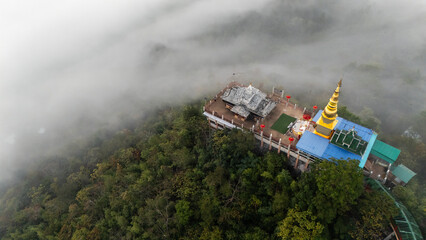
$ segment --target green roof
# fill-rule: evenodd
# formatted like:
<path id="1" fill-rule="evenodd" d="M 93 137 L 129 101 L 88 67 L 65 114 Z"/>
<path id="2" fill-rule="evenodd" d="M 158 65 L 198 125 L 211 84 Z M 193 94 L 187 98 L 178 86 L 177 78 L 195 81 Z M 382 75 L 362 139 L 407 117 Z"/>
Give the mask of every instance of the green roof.
<path id="1" fill-rule="evenodd" d="M 354 153 L 358 155 L 362 155 L 364 152 L 367 146 L 367 142 L 363 140 L 362 139 L 357 133 L 355 130 L 351 129 L 349 130 L 336 130 L 333 135 L 331 139 L 331 143 L 336 145 L 344 149 Z"/>
<path id="2" fill-rule="evenodd" d="M 376 140 L 371 151 L 371 155 L 372 154 L 392 164 L 393 163 L 396 161 L 401 151 L 398 149 L 383 142 L 379 140 Z"/>
<path id="3" fill-rule="evenodd" d="M 394 175 L 404 182 L 407 183 L 411 180 L 411 178 L 415 176 L 417 174 L 413 172 L 413 171 L 406 167 L 402 164 L 401 164 L 397 166 L 392 168 L 391 169 L 392 174 Z"/>
<path id="4" fill-rule="evenodd" d="M 404 205 L 394 198 L 394 196 L 376 180 L 372 179 L 365 180 L 369 183 L 372 188 L 377 190 L 379 189 L 385 192 L 394 202 L 399 211 L 398 215 L 393 218 L 397 227 L 398 235 L 404 240 L 423 240 L 422 234 L 418 225 L 412 215 Z"/>

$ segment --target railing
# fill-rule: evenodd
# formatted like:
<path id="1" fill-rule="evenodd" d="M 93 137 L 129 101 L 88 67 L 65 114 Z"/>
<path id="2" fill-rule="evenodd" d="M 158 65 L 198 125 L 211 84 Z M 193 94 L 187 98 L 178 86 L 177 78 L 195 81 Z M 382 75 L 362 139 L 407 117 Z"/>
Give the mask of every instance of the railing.
<path id="1" fill-rule="evenodd" d="M 250 127 L 244 126 L 244 122 L 241 121 L 237 119 L 230 119 L 222 115 L 217 114 L 216 112 L 205 109 L 204 111 L 212 115 L 213 116 L 220 118 L 225 121 L 243 129 L 249 130 L 251 132 L 260 137 L 261 135 L 261 130 L 254 128 L 253 130 L 253 125 Z M 272 137 L 265 137 L 265 134 L 263 137 L 264 140 L 269 142 L 269 139 L 271 139 L 271 142 L 277 145 L 287 148 L 289 144 L 287 144 L 283 142 L 279 143 L 279 139 Z M 290 149 L 293 151 L 297 151 L 297 149 L 294 145 L 290 145 Z M 217 124 L 223 127 L 227 126 L 223 126 L 219 121 Z M 216 125 L 215 120 L 211 120 L 215 123 Z"/>
<path id="2" fill-rule="evenodd" d="M 270 136 L 261 136 L 261 130 L 252 126 L 255 126 L 251 124 L 249 125 L 243 121 L 237 118 L 230 118 L 226 116 L 217 114 L 217 112 L 211 110 L 210 107 L 219 97 L 223 95 L 226 90 L 235 86 L 239 86 L 243 87 L 244 85 L 237 82 L 231 82 L 215 96 L 215 98 L 206 103 L 206 104 L 203 108 L 204 111 L 235 126 L 244 130 L 248 130 L 254 134 L 257 139 L 264 142 L 269 145 L 270 150 L 273 147 L 288 154 L 293 157 L 299 159 L 308 164 L 310 161 L 314 162 L 319 160 L 319 159 L 311 155 L 304 152 L 298 150 L 294 145 L 279 141 L 279 139 Z M 277 91 L 275 88 L 273 94 L 275 98 L 279 98 L 279 101 L 286 104 L 286 108 L 297 108 L 301 109 L 297 104 L 290 102 L 286 99 L 280 96 L 277 96 Z M 214 122 L 209 125 L 214 128 L 219 128 L 222 129 L 230 127 L 217 121 L 213 119 L 209 119 Z M 303 113 L 308 114 L 313 117 L 315 112 L 311 109 L 303 108 Z M 290 144 L 290 153 L 287 152 Z M 278 92 L 281 93 L 281 91 Z"/>
<path id="3" fill-rule="evenodd" d="M 280 140 L 270 136 L 262 136 L 261 131 L 252 127 L 248 128 L 244 126 L 244 122 L 240 126 L 231 120 L 231 121 L 227 118 L 223 116 L 218 116 L 218 114 L 214 112 L 210 111 L 206 109 L 205 111 L 213 116 L 217 117 L 243 130 L 247 130 L 253 133 L 256 139 L 264 142 L 268 146 L 271 151 L 272 147 L 275 149 L 279 149 L 279 152 L 283 152 L 287 154 L 291 158 L 296 159 L 296 162 L 301 161 L 305 163 L 305 167 L 302 171 L 306 170 L 309 163 L 312 162 L 320 161 L 320 159 L 297 149 L 295 145 L 283 143 L 278 141 Z M 216 120 L 209 118 L 210 122 L 210 126 L 217 129 L 223 129 L 230 127 L 224 124 L 223 124 Z M 288 152 L 289 146 L 290 145 L 290 152 Z"/>

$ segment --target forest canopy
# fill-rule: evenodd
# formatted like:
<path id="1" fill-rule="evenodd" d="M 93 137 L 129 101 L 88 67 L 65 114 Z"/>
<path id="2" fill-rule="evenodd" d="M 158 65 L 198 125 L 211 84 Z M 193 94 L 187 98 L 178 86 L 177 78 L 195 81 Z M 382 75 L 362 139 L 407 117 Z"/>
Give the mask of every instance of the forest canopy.
<path id="1" fill-rule="evenodd" d="M 385 194 L 371 190 L 366 191 L 363 175 L 357 161 L 326 161 L 313 163 L 311 171 L 300 174 L 294 171 L 289 165 L 285 155 L 274 152 L 264 152 L 259 149 L 252 134 L 238 130 L 211 130 L 198 105 L 190 105 L 180 108 L 166 108 L 153 114 L 150 119 L 144 119 L 135 129 L 125 129 L 114 134 L 99 132 L 84 144 L 78 145 L 75 149 L 43 161 L 2 192 L 0 200 L 0 239 L 263 239 L 373 239 L 385 237 L 389 230 L 389 221 L 397 212 L 391 199 Z"/>

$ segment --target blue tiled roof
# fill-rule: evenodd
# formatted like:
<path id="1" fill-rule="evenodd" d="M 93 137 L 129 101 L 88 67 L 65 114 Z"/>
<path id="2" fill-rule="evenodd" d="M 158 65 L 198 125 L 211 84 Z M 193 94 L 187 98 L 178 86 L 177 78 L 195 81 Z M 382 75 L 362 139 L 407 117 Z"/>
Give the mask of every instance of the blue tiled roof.
<path id="1" fill-rule="evenodd" d="M 338 159 L 344 159 L 342 160 L 352 159 L 361 160 L 361 156 L 354 153 L 348 151 L 333 144 L 329 144 L 326 149 L 322 156 L 322 158 L 326 159 L 331 160 L 331 158 Z"/>
<path id="2" fill-rule="evenodd" d="M 335 125 L 335 129 L 342 130 L 349 130 L 353 128 L 357 133 L 364 141 L 369 142 L 374 132 L 373 130 L 367 128 L 347 120 L 340 117 L 337 117 L 338 122 L 336 126 Z M 313 121 L 317 122 L 322 114 L 323 110 L 319 110 L 318 112 L 313 119 Z"/>
<path id="3" fill-rule="evenodd" d="M 373 130 L 367 128 L 352 122 L 347 120 L 340 117 L 337 117 L 338 122 L 335 128 L 335 129 L 342 130 L 349 130 L 353 128 L 357 133 L 357 135 L 361 137 L 364 141 L 369 142 L 370 139 L 374 132 Z"/>
<path id="4" fill-rule="evenodd" d="M 316 157 L 330 160 L 331 158 L 347 160 L 348 159 L 352 159 L 361 160 L 361 156 L 355 154 L 332 144 L 330 144 L 328 139 L 322 137 L 311 132 L 305 132 L 301 138 L 298 142 L 296 146 L 298 149 Z"/>
<path id="5" fill-rule="evenodd" d="M 364 157 L 351 152 L 330 143 L 328 139 L 322 137 L 311 132 L 305 132 L 301 138 L 298 142 L 296 146 L 300 150 L 319 158 L 330 160 L 331 158 L 338 159 L 354 159 L 362 161 L 361 162 L 359 167 L 363 167 L 368 156 L 370 154 L 371 148 L 376 138 L 377 134 L 372 130 L 347 120 L 340 117 L 337 117 L 338 122 L 335 129 L 340 130 L 347 130 L 354 129 L 357 133 L 364 141 L 369 142 L 367 149 L 364 153 Z M 320 110 L 313 119 L 313 121 L 317 122 L 322 114 L 322 110 Z"/>
<path id="6" fill-rule="evenodd" d="M 312 120 L 312 121 L 317 122 L 319 119 L 323 111 L 324 110 L 319 110 L 316 114 Z"/>
<path id="7" fill-rule="evenodd" d="M 296 145 L 297 148 L 307 153 L 316 157 L 321 158 L 324 152 L 327 148 L 329 144 L 328 140 L 320 136 L 308 131 L 305 131 L 305 132 L 300 139 Z"/>

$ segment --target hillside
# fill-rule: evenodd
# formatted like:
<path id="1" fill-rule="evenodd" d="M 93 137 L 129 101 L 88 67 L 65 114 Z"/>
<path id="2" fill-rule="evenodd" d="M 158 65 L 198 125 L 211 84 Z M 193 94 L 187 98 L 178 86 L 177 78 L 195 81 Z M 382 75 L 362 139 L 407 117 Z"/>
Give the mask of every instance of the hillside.
<path id="1" fill-rule="evenodd" d="M 371 190 L 365 191 L 364 179 L 356 161 L 339 161 L 314 164 L 311 172 L 298 175 L 288 166 L 286 157 L 272 152 L 265 153 L 258 150 L 252 134 L 240 131 L 212 131 L 197 106 L 186 106 L 180 109 L 164 109 L 143 120 L 136 129 L 126 129 L 114 134 L 100 133 L 94 136 L 84 144 L 57 156 L 47 159 L 25 174 L 12 186 L 2 192 L 0 200 L 0 239 L 352 239 L 369 239 L 384 238 L 388 232 L 388 219 L 396 213 L 392 200 L 382 193 Z"/>

